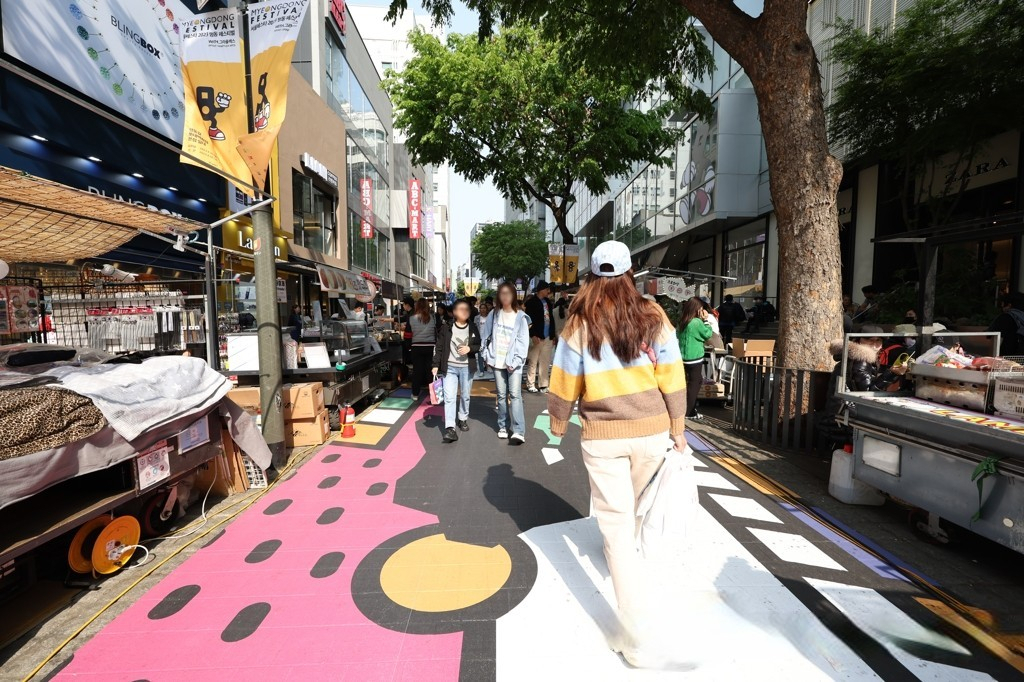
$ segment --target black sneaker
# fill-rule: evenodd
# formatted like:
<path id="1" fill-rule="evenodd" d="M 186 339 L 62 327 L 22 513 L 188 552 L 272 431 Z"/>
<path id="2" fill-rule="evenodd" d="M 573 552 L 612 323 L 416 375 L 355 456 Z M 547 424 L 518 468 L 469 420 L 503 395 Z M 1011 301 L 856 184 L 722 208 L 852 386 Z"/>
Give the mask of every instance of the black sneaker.
<path id="1" fill-rule="evenodd" d="M 459 430 L 463 432 L 469 432 L 469 425 L 467 420 L 457 420 L 456 424 Z"/>
<path id="2" fill-rule="evenodd" d="M 452 443 L 458 441 L 459 437 L 455 429 L 449 427 L 444 431 L 443 440 L 444 443 Z"/>

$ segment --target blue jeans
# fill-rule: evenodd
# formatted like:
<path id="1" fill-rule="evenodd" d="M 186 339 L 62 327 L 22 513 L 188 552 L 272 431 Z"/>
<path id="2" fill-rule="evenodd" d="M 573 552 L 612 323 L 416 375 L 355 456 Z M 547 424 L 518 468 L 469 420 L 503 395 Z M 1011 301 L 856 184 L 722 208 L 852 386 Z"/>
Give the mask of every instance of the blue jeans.
<path id="1" fill-rule="evenodd" d="M 525 435 L 525 419 L 522 389 L 523 368 L 521 367 L 513 371 L 506 369 L 494 369 L 498 407 L 498 429 L 508 428 L 509 397 L 511 401 L 511 433 Z"/>
<path id="2" fill-rule="evenodd" d="M 467 420 L 468 416 L 473 379 L 468 366 L 449 366 L 444 377 L 444 396 L 445 428 L 454 428 L 456 424 L 456 415 L 461 420 Z M 458 406 L 455 405 L 458 399 Z"/>

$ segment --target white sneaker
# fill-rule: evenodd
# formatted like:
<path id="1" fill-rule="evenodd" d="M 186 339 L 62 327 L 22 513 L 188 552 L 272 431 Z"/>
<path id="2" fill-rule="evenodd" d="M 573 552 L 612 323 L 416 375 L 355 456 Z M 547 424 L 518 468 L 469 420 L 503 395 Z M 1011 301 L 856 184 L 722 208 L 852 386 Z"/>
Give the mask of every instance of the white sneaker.
<path id="1" fill-rule="evenodd" d="M 497 435 L 498 439 L 508 439 L 509 435 L 507 429 L 503 428 L 498 430 Z"/>
<path id="2" fill-rule="evenodd" d="M 521 434 L 515 433 L 510 437 L 510 443 L 517 444 L 521 444 L 525 443 L 525 436 Z"/>
<path id="3" fill-rule="evenodd" d="M 527 392 L 532 393 L 538 393 L 539 389 L 533 386 L 530 386 L 527 388 Z"/>

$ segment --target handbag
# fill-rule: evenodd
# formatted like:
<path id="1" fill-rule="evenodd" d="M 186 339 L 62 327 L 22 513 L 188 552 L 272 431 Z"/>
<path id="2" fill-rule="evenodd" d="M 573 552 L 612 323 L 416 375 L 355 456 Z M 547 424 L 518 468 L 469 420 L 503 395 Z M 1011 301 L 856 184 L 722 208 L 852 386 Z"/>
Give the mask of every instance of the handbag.
<path id="1" fill-rule="evenodd" d="M 433 405 L 437 405 L 443 402 L 444 388 L 444 383 L 442 378 L 439 377 L 430 383 L 428 390 L 431 404 Z"/>
<path id="2" fill-rule="evenodd" d="M 669 450 L 662 464 L 640 496 L 637 505 L 636 516 L 642 520 L 638 537 L 638 547 L 644 558 L 655 559 L 674 556 L 685 551 L 699 504 L 693 466 L 694 456 L 691 448 L 687 446 L 682 453 L 673 448 Z"/>

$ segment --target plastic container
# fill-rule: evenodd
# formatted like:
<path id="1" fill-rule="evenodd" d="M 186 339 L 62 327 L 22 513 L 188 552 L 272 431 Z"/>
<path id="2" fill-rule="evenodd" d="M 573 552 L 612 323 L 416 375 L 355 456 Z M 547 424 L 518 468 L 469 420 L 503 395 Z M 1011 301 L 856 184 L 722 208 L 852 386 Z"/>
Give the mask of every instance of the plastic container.
<path id="1" fill-rule="evenodd" d="M 878 506 L 884 504 L 885 498 L 878 490 L 853 478 L 854 462 L 852 451 L 852 446 L 848 445 L 844 448 L 833 451 L 828 489 L 831 496 L 846 504 L 857 505 L 869 505 Z"/>

